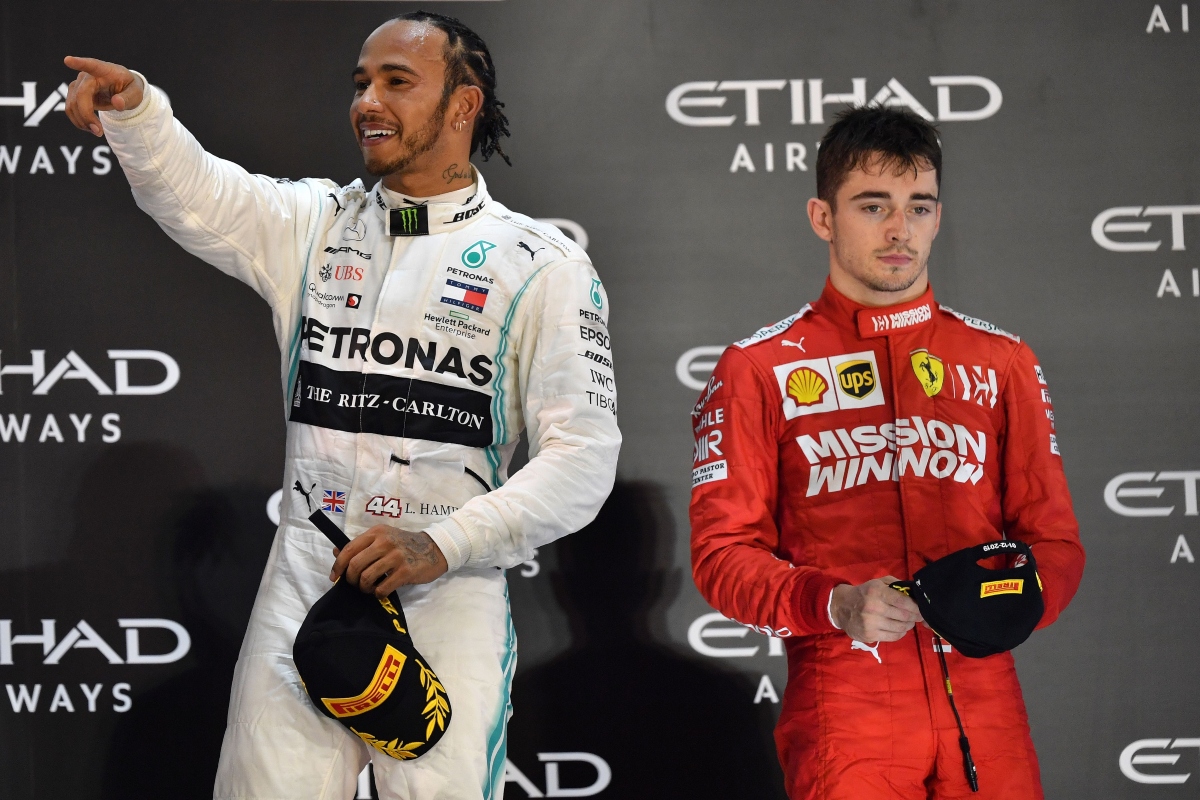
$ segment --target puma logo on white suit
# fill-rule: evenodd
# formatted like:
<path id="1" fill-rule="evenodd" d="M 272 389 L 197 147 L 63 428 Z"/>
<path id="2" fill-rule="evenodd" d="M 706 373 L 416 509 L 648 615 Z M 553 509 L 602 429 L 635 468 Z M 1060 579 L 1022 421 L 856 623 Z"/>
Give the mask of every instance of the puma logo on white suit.
<path id="1" fill-rule="evenodd" d="M 881 658 L 878 652 L 879 643 L 877 642 L 873 647 L 863 642 L 856 640 L 852 640 L 851 649 L 854 650 L 861 650 L 869 652 L 875 657 L 878 663 L 882 664 Z"/>

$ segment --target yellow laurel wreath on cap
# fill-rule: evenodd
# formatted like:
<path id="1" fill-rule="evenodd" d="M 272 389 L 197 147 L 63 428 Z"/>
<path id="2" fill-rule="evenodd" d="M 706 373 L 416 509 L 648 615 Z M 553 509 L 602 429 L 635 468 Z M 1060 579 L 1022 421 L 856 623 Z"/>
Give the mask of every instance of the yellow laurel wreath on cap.
<path id="1" fill-rule="evenodd" d="M 426 736 L 428 740 L 432 734 L 435 725 L 441 730 L 445 731 L 446 717 L 449 713 L 449 706 L 444 687 L 440 682 L 434 672 L 420 661 L 416 660 L 419 670 L 419 677 L 421 685 L 426 689 L 427 704 L 421 714 L 428 720 Z"/>
<path id="2" fill-rule="evenodd" d="M 385 742 L 368 733 L 360 732 L 352 727 L 349 729 L 374 748 L 389 756 L 400 760 L 415 759 L 418 754 L 412 752 L 426 743 L 424 742 L 411 742 L 406 744 L 398 739 L 394 739 L 389 742 Z"/>

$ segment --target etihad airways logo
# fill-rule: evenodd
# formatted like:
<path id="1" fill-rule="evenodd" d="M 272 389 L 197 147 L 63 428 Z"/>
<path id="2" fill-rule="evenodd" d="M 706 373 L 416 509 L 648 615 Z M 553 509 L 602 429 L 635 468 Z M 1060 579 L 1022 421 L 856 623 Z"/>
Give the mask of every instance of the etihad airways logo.
<path id="1" fill-rule="evenodd" d="M 1200 748 L 1200 738 L 1192 738 L 1155 738 L 1141 739 L 1133 742 L 1123 749 L 1118 759 L 1119 767 L 1123 775 L 1130 780 L 1142 784 L 1153 784 L 1166 785 L 1186 783 L 1191 776 L 1190 772 L 1171 771 L 1163 772 L 1157 770 L 1171 767 L 1179 762 L 1181 754 L 1164 751 Z M 1160 752 L 1153 754 L 1142 754 L 1147 750 Z M 1153 771 L 1143 771 L 1147 766 Z"/>
<path id="2" fill-rule="evenodd" d="M 1163 496 L 1166 487 L 1147 484 L 1178 483 L 1183 488 L 1184 516 L 1200 516 L 1200 504 L 1197 500 L 1197 483 L 1200 479 L 1200 470 L 1178 470 L 1173 471 L 1139 471 L 1122 473 L 1109 480 L 1104 491 L 1104 500 L 1110 511 L 1125 517 L 1166 517 L 1172 515 L 1178 506 L 1176 501 L 1169 505 L 1155 504 L 1151 502 Z M 1128 502 L 1136 499 L 1132 505 Z"/>
<path id="3" fill-rule="evenodd" d="M 942 479 L 951 478 L 956 482 L 977 484 L 983 475 L 987 449 L 987 435 L 982 431 L 972 432 L 958 423 L 953 425 L 934 419 L 926 421 L 918 416 L 876 426 L 864 425 L 848 430 L 844 428 L 821 431 L 815 436 L 806 434 L 795 439 L 811 466 L 806 496 L 811 497 L 824 491 L 831 493 L 863 485 L 869 481 L 895 481 L 906 475 Z"/>
<path id="4" fill-rule="evenodd" d="M 1146 218 L 1169 217 L 1171 229 L 1171 251 L 1185 251 L 1185 217 L 1200 215 L 1200 205 L 1159 205 L 1155 206 L 1133 206 L 1109 208 L 1099 213 L 1094 219 L 1091 226 L 1092 239 L 1101 247 L 1112 252 L 1153 252 L 1159 250 L 1163 243 L 1163 237 L 1156 232 L 1153 239 L 1140 237 L 1126 238 L 1128 234 L 1150 234 L 1154 220 Z M 1120 234 L 1115 240 L 1109 234 Z"/>
<path id="5" fill-rule="evenodd" d="M 667 95 L 665 105 L 667 114 L 679 124 L 691 127 L 712 127 L 733 126 L 739 117 L 738 113 L 698 113 L 702 110 L 725 111 L 731 96 L 722 93 L 741 93 L 743 100 L 741 117 L 745 126 L 761 126 L 761 103 L 764 93 L 785 92 L 791 125 L 826 124 L 826 107 L 831 105 L 905 107 L 929 121 L 976 121 L 989 118 L 998 112 L 1003 102 L 1003 93 L 995 82 L 983 76 L 931 76 L 927 81 L 936 91 L 936 117 L 921 100 L 893 77 L 868 98 L 868 78 L 850 78 L 850 91 L 828 91 L 823 78 L 811 78 L 706 81 L 689 81 L 674 87 Z"/>
<path id="6" fill-rule="evenodd" d="M 30 359 L 28 364 L 12 363 L 4 364 L 4 351 L 0 351 L 0 394 L 3 394 L 3 376 L 29 376 L 33 395 L 46 395 L 62 380 L 83 380 L 90 384 L 98 395 L 157 395 L 167 393 L 178 384 L 181 372 L 177 362 L 168 353 L 152 350 L 108 350 L 107 355 L 114 363 L 114 389 L 74 350 L 70 351 L 50 369 L 46 369 L 45 349 L 30 350 Z M 134 384 L 130 379 L 129 366 L 131 361 L 156 361 L 166 373 L 155 383 Z"/>
<path id="7" fill-rule="evenodd" d="M 68 87 L 66 83 L 62 83 L 39 102 L 37 96 L 37 81 L 26 81 L 21 83 L 22 89 L 21 95 L 0 97 L 0 107 L 13 107 L 21 109 L 24 117 L 23 127 L 37 127 L 52 111 L 65 111 L 65 100 L 68 94 Z"/>

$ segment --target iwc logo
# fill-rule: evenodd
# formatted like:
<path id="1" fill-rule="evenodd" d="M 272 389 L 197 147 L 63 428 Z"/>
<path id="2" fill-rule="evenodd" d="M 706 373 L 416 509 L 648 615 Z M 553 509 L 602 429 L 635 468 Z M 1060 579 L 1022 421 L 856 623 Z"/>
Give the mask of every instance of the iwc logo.
<path id="1" fill-rule="evenodd" d="M 461 261 L 463 265 L 471 269 L 475 269 L 481 267 L 486 261 L 487 254 L 491 249 L 495 249 L 496 245 L 481 239 L 463 251 L 461 255 Z"/>

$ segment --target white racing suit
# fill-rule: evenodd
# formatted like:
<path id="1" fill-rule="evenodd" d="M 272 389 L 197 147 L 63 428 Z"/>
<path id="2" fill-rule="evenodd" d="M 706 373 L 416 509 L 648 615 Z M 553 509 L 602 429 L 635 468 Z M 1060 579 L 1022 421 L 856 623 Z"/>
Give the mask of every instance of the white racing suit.
<path id="1" fill-rule="evenodd" d="M 556 229 L 510 211 L 489 197 L 481 175 L 474 187 L 418 204 L 381 189 L 309 179 L 293 182 L 259 176 L 208 154 L 174 117 L 165 94 L 148 85 L 144 101 L 133 110 L 100 114 L 109 143 L 127 175 L 137 203 L 184 249 L 253 287 L 271 305 L 281 355 L 288 443 L 281 520 L 237 664 L 215 793 L 216 798 L 350 798 L 370 757 L 381 796 L 413 800 L 502 797 L 510 688 L 517 652 L 503 571 L 531 558 L 535 548 L 587 525 L 612 487 L 619 447 L 606 295 L 585 253 Z M 422 758 L 404 763 L 380 754 L 312 707 L 291 659 L 293 640 L 309 608 L 330 587 L 331 545 L 306 519 L 319 507 L 352 537 L 378 523 L 428 532 L 448 561 L 449 572 L 432 583 L 400 589 L 414 643 L 442 679 L 454 710 L 444 738 Z M 523 427 L 527 427 L 530 462 L 508 481 L 506 468 Z"/>

